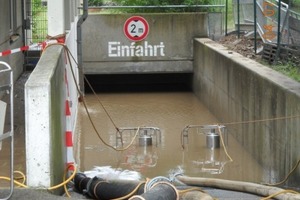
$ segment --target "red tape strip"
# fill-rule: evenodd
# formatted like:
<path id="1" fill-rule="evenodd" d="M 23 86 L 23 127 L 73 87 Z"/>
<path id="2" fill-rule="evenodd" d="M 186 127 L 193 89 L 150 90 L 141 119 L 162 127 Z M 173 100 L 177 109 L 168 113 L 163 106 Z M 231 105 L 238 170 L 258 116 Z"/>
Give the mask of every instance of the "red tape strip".
<path id="1" fill-rule="evenodd" d="M 2 52 L 2 56 L 5 56 L 11 54 L 11 50 L 7 50 Z"/>

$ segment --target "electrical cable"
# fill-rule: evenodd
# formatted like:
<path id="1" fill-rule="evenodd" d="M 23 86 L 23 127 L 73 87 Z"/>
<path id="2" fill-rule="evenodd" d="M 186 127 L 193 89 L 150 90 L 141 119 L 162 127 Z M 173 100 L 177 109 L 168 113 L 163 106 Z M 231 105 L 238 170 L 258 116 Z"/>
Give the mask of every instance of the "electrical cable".
<path id="1" fill-rule="evenodd" d="M 102 143 L 108 147 L 109 147 L 116 151 L 124 151 L 128 149 L 132 145 L 136 138 L 139 132 L 140 127 L 139 126 L 133 138 L 129 144 L 124 148 L 120 149 L 113 146 L 107 143 L 101 136 L 95 125 L 89 112 L 86 103 L 84 96 L 80 90 L 78 85 L 77 82 L 73 68 L 72 63 L 72 61 L 73 60 L 76 65 L 78 65 L 74 57 L 66 45 L 61 43 L 52 43 L 54 44 L 49 44 L 44 48 L 44 52 L 48 47 L 55 45 L 59 45 L 62 46 L 67 53 L 67 58 L 70 64 L 70 68 L 74 82 L 75 82 L 76 88 L 79 95 L 82 99 L 82 102 L 88 116 L 90 122 L 99 139 L 100 139 Z M 117 126 L 115 124 L 105 108 L 102 103 L 101 104 L 101 105 L 103 109 L 106 113 L 112 123 L 117 131 L 119 132 L 119 130 Z M 97 96 L 96 93 L 95 92 L 90 85 L 91 88 L 96 96 Z M 97 97 L 97 98 L 100 103 L 102 101 Z M 71 56 L 72 58 L 72 60 L 71 61 Z"/>
<path id="2" fill-rule="evenodd" d="M 297 116 L 282 117 L 272 118 L 268 119 L 256 120 L 237 122 L 223 123 L 225 125 L 230 125 L 245 124 L 261 122 L 280 120 L 296 118 L 300 117 L 300 115 L 295 115 Z M 83 103 L 86 111 L 88 115 L 90 121 L 100 140 L 106 145 L 114 149 L 115 150 L 122 151 L 126 149 L 127 149 L 127 147 L 123 149 L 117 149 L 114 147 L 108 144 L 104 141 L 99 133 L 96 128 L 90 115 L 86 104 L 84 98 L 83 99 Z M 108 117 L 117 131 L 119 131 L 118 127 L 116 125 L 106 109 L 96 94 L 90 83 L 84 75 L 85 80 L 89 86 L 96 97 Z M 63 44 L 58 44 L 61 45 L 62 45 L 67 52 L 68 59 L 70 63 L 70 66 L 73 78 L 75 82 L 77 82 L 76 81 L 71 61 L 70 56 L 70 50 Z M 218 126 L 222 144 L 225 152 L 230 161 L 234 161 L 233 160 L 228 153 L 225 145 L 220 126 Z M 266 184 L 269 185 L 279 185 L 284 183 L 295 170 L 298 166 L 300 164 L 300 160 L 299 160 L 296 165 L 287 176 L 284 180 L 276 184 Z M 266 200 L 278 195 L 282 193 L 296 193 L 295 191 L 289 190 L 284 190 L 286 191 L 279 192 L 268 197 L 262 199 L 262 200 Z M 52 187 L 48 189 L 50 190 L 55 189 L 64 186 L 65 189 L 68 196 L 70 196 L 69 195 L 66 189 L 66 184 L 62 184 L 67 182 L 65 181 L 63 183 Z M 136 134 L 135 135 L 135 136 L 129 145 L 128 148 L 131 146 L 136 137 L 138 133 L 139 129 L 138 129 Z M 76 83 L 77 90 L 80 96 L 83 97 L 78 87 L 78 84 Z M 126 197 L 122 198 L 114 199 L 117 200 L 127 198 L 128 198 L 130 194 L 129 193 Z M 67 181 L 70 180 L 75 176 L 75 172 L 73 177 L 71 176 Z M 76 61 L 72 55 L 71 53 L 71 55 L 75 63 L 76 63 Z M 181 191 L 182 192 L 186 192 L 192 190 L 190 189 L 191 190 Z M 50 44 L 53 45 L 57 45 L 57 44 Z M 47 47 L 49 46 L 51 45 L 47 45 Z M 22 185 L 21 182 L 20 185 Z M 64 178 L 65 179 L 65 175 Z"/>
<path id="3" fill-rule="evenodd" d="M 207 193 L 206 194 L 208 193 L 203 190 L 199 188 L 194 187 L 192 188 L 182 190 L 178 190 L 178 193 L 181 194 L 182 194 L 193 191 L 199 191 L 203 193 Z"/>
<path id="4" fill-rule="evenodd" d="M 85 101 L 83 95 L 80 90 L 77 83 L 73 69 L 72 64 L 70 57 L 71 56 L 74 62 L 78 65 L 74 57 L 66 45 L 60 43 L 56 43 L 54 44 L 50 44 L 46 46 L 44 50 L 48 47 L 54 45 L 62 45 L 67 53 L 68 61 L 70 62 L 70 66 L 73 78 L 76 84 L 78 94 L 83 98 L 83 104 L 88 115 L 88 117 L 92 125 L 100 140 L 107 146 L 117 151 L 123 151 L 127 149 L 131 146 L 137 135 L 139 130 L 139 127 L 133 139 L 128 146 L 122 149 L 118 149 L 110 145 L 104 141 L 100 134 L 97 130 L 95 124 L 94 124 L 89 112 Z M 299 118 L 300 116 L 300 115 L 293 115 L 295 116 L 290 116 L 271 118 L 258 120 L 254 120 L 235 122 L 221 123 L 224 125 L 232 125 L 245 124 L 261 122 L 274 121 L 279 120 L 290 119 Z M 88 84 L 92 91 L 96 96 L 98 101 L 114 126 L 117 131 L 119 131 L 119 129 L 118 128 L 109 114 L 96 94 L 89 81 L 88 81 L 85 76 L 85 80 Z M 230 161 L 234 161 L 233 160 L 228 153 L 223 140 L 222 133 L 220 126 L 218 126 L 222 144 L 225 152 Z M 266 200 L 278 195 L 282 193 L 291 193 L 298 194 L 297 192 L 290 190 L 285 190 L 272 195 L 268 197 L 262 199 L 262 200 Z M 296 165 L 283 181 L 280 182 L 275 184 L 265 184 L 268 185 L 279 185 L 285 182 L 296 168 L 297 168 L 300 163 L 300 159 Z M 69 182 L 75 176 L 74 172 L 71 177 L 62 183 L 56 186 L 50 187 L 49 190 L 52 190 L 60 187 L 65 185 L 65 182 Z M 17 184 L 24 185 L 22 184 L 18 182 Z M 114 199 L 117 200 L 121 200 L 119 197 L 118 199 Z"/>
<path id="5" fill-rule="evenodd" d="M 64 182 L 66 181 L 66 176 L 69 169 L 70 168 L 74 166 L 72 165 L 68 165 L 64 173 L 63 183 Z M 71 196 L 68 190 L 67 185 L 67 184 L 62 185 L 64 186 L 65 194 L 68 196 L 66 197 L 71 197 Z M 74 174 L 74 176 L 71 180 L 75 177 L 76 174 Z"/>
<path id="6" fill-rule="evenodd" d="M 242 121 L 238 122 L 233 122 L 223 123 L 223 125 L 230 125 L 245 124 L 261 122 L 274 121 L 279 120 L 290 119 L 299 118 L 300 116 L 300 115 L 294 115 L 296 116 L 282 117 L 272 118 L 257 120 Z M 130 147 L 132 143 L 137 135 L 138 131 L 137 132 L 131 143 L 125 148 L 123 149 L 117 149 L 106 143 L 101 137 L 96 129 L 95 125 L 93 123 L 91 118 L 89 114 L 88 115 L 90 120 L 94 128 L 94 129 L 98 135 L 98 136 L 103 143 L 112 148 L 116 150 L 121 151 L 125 150 Z M 115 127 L 118 132 L 119 130 L 106 110 L 98 97 L 87 79 L 86 80 L 86 76 L 85 79 L 87 82 L 92 91 L 96 96 L 102 107 L 107 114 L 111 121 Z M 221 139 L 221 141 L 226 155 L 229 159 L 231 163 L 233 160 L 229 154 L 225 145 L 220 126 L 218 126 L 219 132 Z M 273 184 L 267 184 L 270 185 L 279 185 L 285 182 L 296 168 L 297 168 L 300 163 L 300 160 L 299 160 L 296 165 L 283 181 L 279 182 L 281 183 Z M 72 66 L 71 65 L 71 70 L 73 75 L 74 81 L 76 81 L 73 70 Z M 88 112 L 88 110 L 84 101 L 83 100 L 86 111 Z M 69 49 L 67 49 L 68 53 L 68 58 L 70 52 Z M 78 87 L 78 92 L 80 92 L 79 88 Z M 70 58 L 67 59 L 69 59 L 70 62 Z"/>
<path id="7" fill-rule="evenodd" d="M 127 199 L 135 194 L 141 185 L 145 184 L 147 182 L 143 181 L 145 182 L 140 182 L 133 191 L 132 191 L 128 194 L 122 197 L 113 199 L 111 200 L 123 200 Z"/>
<path id="8" fill-rule="evenodd" d="M 16 180 L 22 179 L 22 181 L 23 179 L 22 184 L 25 184 L 26 180 L 26 177 L 24 173 L 20 171 L 14 171 L 14 174 L 19 174 L 22 176 L 20 177 L 14 177 L 15 181 Z"/>
<path id="9" fill-rule="evenodd" d="M 65 174 L 72 165 L 74 168 L 74 170 L 70 177 L 68 179 L 57 185 L 53 186 L 47 189 L 50 190 L 54 190 L 59 188 L 65 185 L 71 181 L 75 176 L 77 171 L 77 167 L 73 164 L 69 164 L 65 171 Z"/>
<path id="10" fill-rule="evenodd" d="M 54 190 L 63 186 L 70 182 L 75 176 L 76 174 L 77 169 L 75 165 L 73 164 L 69 164 L 71 165 L 68 165 L 65 171 L 65 175 L 66 173 L 71 166 L 75 167 L 74 168 L 74 170 L 71 176 L 66 180 L 65 180 L 61 183 L 57 185 L 51 187 L 46 190 Z M 28 186 L 15 180 L 14 179 L 14 183 L 19 186 L 25 188 L 29 188 Z M 1 176 L 0 177 L 0 181 L 1 179 L 5 180 L 10 181 L 11 179 L 7 177 Z M 24 179 L 25 179 L 25 175 L 21 172 L 17 171 L 13 173 L 19 173 L 24 175 Z"/>
<path id="11" fill-rule="evenodd" d="M 282 120 L 289 119 L 300 118 L 300 115 L 294 115 L 290 116 L 286 116 L 280 117 L 270 118 L 255 120 L 243 121 L 233 122 L 221 123 L 224 125 L 233 125 L 246 124 L 255 123 L 262 122 L 273 121 Z"/>
<path id="12" fill-rule="evenodd" d="M 28 186 L 25 186 L 27 185 L 21 183 L 18 181 L 14 180 L 13 182 L 17 185 L 24 188 L 28 188 Z M 11 179 L 7 177 L 1 176 L 0 177 L 0 181 L 1 179 L 4 180 L 11 181 Z"/>
<path id="13" fill-rule="evenodd" d="M 300 194 L 300 193 L 297 192 L 292 190 L 285 190 L 278 192 L 267 197 L 260 199 L 263 200 L 268 200 L 273 198 L 274 197 L 284 193 L 285 193 Z"/>
<path id="14" fill-rule="evenodd" d="M 112 118 L 109 114 L 108 111 L 107 111 L 102 103 L 99 98 L 95 91 L 86 77 L 85 75 L 84 78 L 84 79 L 87 83 L 89 87 L 92 91 L 94 95 L 95 95 L 97 100 L 102 107 L 105 112 L 112 123 L 117 131 L 119 131 L 118 127 L 117 127 Z"/>
<path id="15" fill-rule="evenodd" d="M 224 151 L 227 157 L 229 158 L 230 162 L 233 162 L 233 160 L 229 154 L 225 145 L 222 132 L 221 130 L 221 126 L 219 124 L 218 126 L 219 134 L 220 136 L 222 145 L 224 149 Z"/>
<path id="16" fill-rule="evenodd" d="M 283 180 L 277 183 L 272 184 L 268 184 L 266 183 L 263 185 L 272 186 L 276 186 L 281 185 L 286 182 L 293 172 L 296 170 L 300 163 L 300 159 L 299 159 L 296 164 L 288 174 Z"/>

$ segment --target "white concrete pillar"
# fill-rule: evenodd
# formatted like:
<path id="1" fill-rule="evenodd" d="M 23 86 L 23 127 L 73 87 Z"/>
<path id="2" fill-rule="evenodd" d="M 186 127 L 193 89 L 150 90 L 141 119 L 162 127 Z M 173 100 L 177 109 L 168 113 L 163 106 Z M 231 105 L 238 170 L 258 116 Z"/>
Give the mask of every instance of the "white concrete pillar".
<path id="1" fill-rule="evenodd" d="M 58 36 L 65 33 L 65 12 L 64 14 L 65 1 L 63 0 L 48 0 L 48 36 L 53 37 Z"/>
<path id="2" fill-rule="evenodd" d="M 37 79 L 26 84 L 25 89 L 25 95 L 26 103 L 25 107 L 26 127 L 26 163 L 27 185 L 30 187 L 43 187 L 47 188 L 51 186 L 51 160 L 50 158 L 51 154 L 50 143 L 51 145 L 50 122 L 50 95 L 50 91 L 49 83 L 41 83 Z"/>

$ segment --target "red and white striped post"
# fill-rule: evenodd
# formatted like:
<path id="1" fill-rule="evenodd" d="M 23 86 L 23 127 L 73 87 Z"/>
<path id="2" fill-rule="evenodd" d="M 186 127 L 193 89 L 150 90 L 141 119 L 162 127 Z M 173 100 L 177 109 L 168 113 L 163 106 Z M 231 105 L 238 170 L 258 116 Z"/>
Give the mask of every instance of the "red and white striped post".
<path id="1" fill-rule="evenodd" d="M 66 70 L 65 71 L 65 75 L 66 93 L 65 107 L 66 125 L 65 137 L 66 143 L 66 164 L 67 166 L 71 165 L 73 166 L 68 167 L 68 169 L 74 171 L 74 164 L 73 145 L 73 139 L 72 122 L 70 104 L 69 92 L 69 88 Z"/>

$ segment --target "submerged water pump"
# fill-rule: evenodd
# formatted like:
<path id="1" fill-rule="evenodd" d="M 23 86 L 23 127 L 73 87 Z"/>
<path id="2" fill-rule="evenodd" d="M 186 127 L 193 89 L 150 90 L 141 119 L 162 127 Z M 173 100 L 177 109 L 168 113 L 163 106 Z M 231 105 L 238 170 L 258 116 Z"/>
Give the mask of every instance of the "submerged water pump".
<path id="1" fill-rule="evenodd" d="M 210 149 L 213 149 L 220 148 L 220 135 L 216 133 L 215 134 L 215 129 L 211 129 L 210 132 L 209 131 L 206 135 L 206 147 Z"/>
<path id="2" fill-rule="evenodd" d="M 149 134 L 148 136 L 148 132 L 147 129 L 145 129 L 139 133 L 139 146 L 151 146 L 152 144 L 152 138 Z"/>

